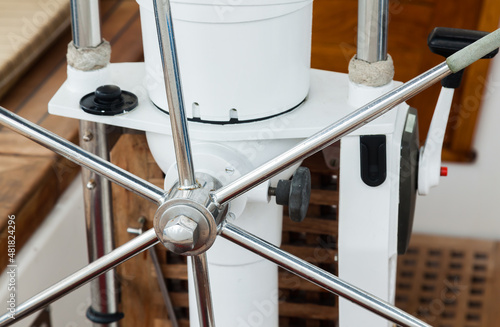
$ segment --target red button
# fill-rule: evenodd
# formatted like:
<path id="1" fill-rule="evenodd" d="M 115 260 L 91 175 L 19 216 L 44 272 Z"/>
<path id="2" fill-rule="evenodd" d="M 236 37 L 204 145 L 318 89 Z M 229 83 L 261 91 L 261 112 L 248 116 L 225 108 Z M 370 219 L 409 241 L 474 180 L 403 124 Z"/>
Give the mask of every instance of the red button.
<path id="1" fill-rule="evenodd" d="M 448 168 L 446 167 L 441 167 L 440 172 L 440 176 L 444 177 L 448 176 Z"/>

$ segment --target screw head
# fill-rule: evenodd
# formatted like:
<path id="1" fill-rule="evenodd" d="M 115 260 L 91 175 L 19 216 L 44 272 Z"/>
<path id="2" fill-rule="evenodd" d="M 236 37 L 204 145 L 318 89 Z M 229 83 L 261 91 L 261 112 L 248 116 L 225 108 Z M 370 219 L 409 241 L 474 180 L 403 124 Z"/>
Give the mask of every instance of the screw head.
<path id="1" fill-rule="evenodd" d="M 87 183 L 86 185 L 87 189 L 92 190 L 94 190 L 96 186 L 96 183 L 94 179 L 90 179 Z"/>
<path id="2" fill-rule="evenodd" d="M 234 222 L 236 219 L 236 217 L 234 213 L 230 212 L 229 212 L 226 217 L 227 221 L 232 222 Z"/>
<path id="3" fill-rule="evenodd" d="M 170 243 L 176 247 L 185 251 L 192 250 L 198 241 L 199 237 L 199 230 L 198 225 L 195 221 L 188 217 L 184 215 L 180 215 L 167 222 L 163 231 L 163 242 Z"/>
<path id="4" fill-rule="evenodd" d="M 84 140 L 82 141 L 89 142 L 93 139 L 93 134 L 91 132 L 87 131 L 87 133 L 86 131 L 82 138 Z"/>

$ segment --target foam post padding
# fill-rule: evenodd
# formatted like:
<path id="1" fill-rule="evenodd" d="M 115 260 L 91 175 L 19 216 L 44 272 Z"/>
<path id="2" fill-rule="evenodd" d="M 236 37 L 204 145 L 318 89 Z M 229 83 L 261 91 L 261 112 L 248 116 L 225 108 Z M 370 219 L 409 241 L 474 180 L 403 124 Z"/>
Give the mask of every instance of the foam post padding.
<path id="1" fill-rule="evenodd" d="M 485 56 L 496 49 L 500 47 L 500 29 L 495 31 L 480 39 L 474 43 L 457 52 L 448 58 L 446 61 L 449 68 L 453 73 L 457 73 L 471 64 Z"/>
<path id="2" fill-rule="evenodd" d="M 358 60 L 355 55 L 350 61 L 348 69 L 349 73 L 349 77 L 351 81 L 357 84 L 374 87 L 378 87 L 386 85 L 391 82 L 394 76 L 394 64 L 391 56 L 387 54 L 387 60 L 370 63 L 363 60 Z"/>
<path id="3" fill-rule="evenodd" d="M 106 66 L 110 63 L 111 49 L 110 43 L 104 39 L 101 44 L 95 48 L 76 48 L 72 41 L 68 44 L 67 61 L 69 65 L 78 70 L 84 71 L 88 71 L 97 70 L 102 68 Z"/>

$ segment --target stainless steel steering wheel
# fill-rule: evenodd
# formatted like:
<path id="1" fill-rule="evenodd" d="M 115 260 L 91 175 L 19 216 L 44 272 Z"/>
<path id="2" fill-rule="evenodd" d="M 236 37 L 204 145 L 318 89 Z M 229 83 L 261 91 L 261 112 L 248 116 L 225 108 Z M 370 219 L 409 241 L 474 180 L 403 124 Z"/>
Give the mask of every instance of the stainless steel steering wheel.
<path id="1" fill-rule="evenodd" d="M 169 193 L 38 126 L 0 107 L 0 122 L 7 127 L 123 187 L 157 204 L 159 208 L 155 216 L 155 227 L 147 231 L 19 305 L 13 319 L 8 313 L 0 317 L 0 327 L 9 326 L 42 308 L 123 262 L 160 242 L 172 251 L 189 256 L 192 263 L 197 298 L 200 326 L 215 326 L 211 297 L 206 252 L 217 237 L 222 237 L 267 259 L 287 270 L 331 292 L 347 299 L 401 326 L 416 327 L 430 327 L 426 323 L 342 280 L 330 273 L 314 266 L 247 232 L 225 220 L 226 206 L 230 201 L 289 167 L 333 143 L 354 130 L 369 122 L 443 78 L 461 69 L 500 46 L 500 29 L 453 56 L 441 64 L 355 111 L 303 141 L 294 147 L 228 185 L 221 186 L 210 176 L 195 175 L 186 118 L 184 111 L 171 17 L 169 6 L 160 6 L 158 0 L 153 0 L 155 4 L 155 13 L 161 52 L 179 177 L 177 186 Z M 193 232 L 189 237 L 178 234 L 184 232 L 176 230 L 175 224 L 185 217 Z"/>

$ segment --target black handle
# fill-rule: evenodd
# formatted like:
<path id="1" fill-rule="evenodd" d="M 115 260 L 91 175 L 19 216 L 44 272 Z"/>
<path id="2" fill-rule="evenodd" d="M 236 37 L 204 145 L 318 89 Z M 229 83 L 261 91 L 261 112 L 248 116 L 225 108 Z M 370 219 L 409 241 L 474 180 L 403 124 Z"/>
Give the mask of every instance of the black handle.
<path id="1" fill-rule="evenodd" d="M 428 41 L 428 45 L 431 51 L 446 58 L 476 41 L 489 34 L 488 32 L 444 27 L 437 27 L 429 34 Z M 460 86 L 463 75 L 463 70 L 442 79 L 442 86 L 448 88 L 457 88 Z M 496 49 L 482 58 L 483 59 L 488 59 L 492 58 L 500 51 Z"/>

